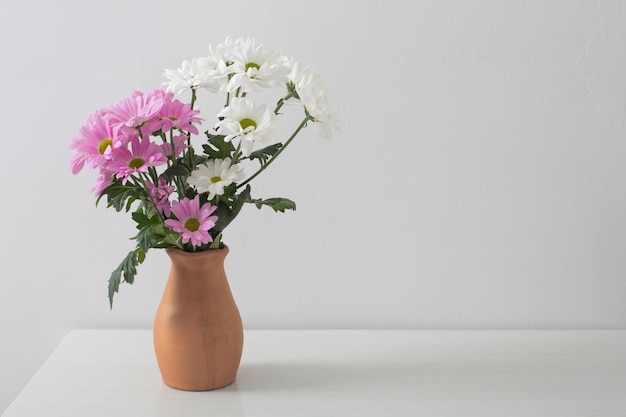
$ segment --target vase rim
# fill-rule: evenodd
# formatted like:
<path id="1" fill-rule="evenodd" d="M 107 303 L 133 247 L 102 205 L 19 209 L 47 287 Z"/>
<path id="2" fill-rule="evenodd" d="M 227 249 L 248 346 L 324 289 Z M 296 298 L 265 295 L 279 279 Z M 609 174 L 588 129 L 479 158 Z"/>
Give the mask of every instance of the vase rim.
<path id="1" fill-rule="evenodd" d="M 187 256 L 191 257 L 198 256 L 205 256 L 211 254 L 219 255 L 223 254 L 224 256 L 228 254 L 230 248 L 226 245 L 223 245 L 223 247 L 218 249 L 209 249 L 201 251 L 195 252 L 190 252 L 182 250 L 176 247 L 169 247 L 164 249 L 168 253 L 175 253 L 181 256 Z"/>

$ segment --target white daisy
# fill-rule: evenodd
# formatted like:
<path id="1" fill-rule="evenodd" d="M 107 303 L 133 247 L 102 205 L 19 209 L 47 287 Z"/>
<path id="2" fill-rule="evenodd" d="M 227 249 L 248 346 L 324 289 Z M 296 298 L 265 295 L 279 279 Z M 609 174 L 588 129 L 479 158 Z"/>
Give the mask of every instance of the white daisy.
<path id="1" fill-rule="evenodd" d="M 257 91 L 262 87 L 266 87 L 287 82 L 287 77 L 290 71 L 289 67 L 286 64 L 286 59 L 276 51 L 267 50 L 264 44 L 257 46 L 254 39 L 248 38 L 246 39 L 238 39 L 232 44 L 229 59 L 233 62 L 229 69 L 233 75 L 228 82 L 227 91 L 233 92 L 240 88 L 244 92 Z"/>
<path id="2" fill-rule="evenodd" d="M 219 159 L 209 160 L 206 164 L 200 165 L 195 169 L 187 179 L 188 184 L 195 186 L 199 193 L 209 192 L 208 199 L 211 200 L 217 195 L 224 195 L 224 188 L 231 184 L 243 180 L 244 174 L 237 165 L 231 165 L 231 159 L 227 158 L 223 160 Z"/>
<path id="3" fill-rule="evenodd" d="M 290 69 L 290 73 L 288 77 L 288 83 L 292 85 L 297 89 L 302 83 L 304 77 L 312 74 L 313 72 L 309 67 L 304 65 L 292 58 L 287 59 L 287 65 Z"/>
<path id="4" fill-rule="evenodd" d="M 179 93 L 188 89 L 197 89 L 201 87 L 214 92 L 219 91 L 221 84 L 220 78 L 224 78 L 221 73 L 211 66 L 212 63 L 207 58 L 203 59 L 194 58 L 190 61 L 186 60 L 182 63 L 181 68 L 174 70 L 166 69 L 162 75 L 171 81 L 163 83 L 168 92 Z"/>
<path id="5" fill-rule="evenodd" d="M 226 38 L 225 42 L 214 48 L 213 46 L 209 46 L 209 55 L 206 57 L 198 58 L 198 64 L 203 73 L 207 74 L 207 78 L 213 79 L 219 87 L 219 91 L 223 90 L 226 86 L 228 80 L 228 76 L 232 71 L 232 61 L 230 61 L 230 55 L 234 45 L 230 38 Z M 218 91 L 214 89 L 213 91 Z"/>
<path id="6" fill-rule="evenodd" d="M 251 100 L 244 98 L 233 98 L 228 106 L 218 113 L 218 117 L 223 119 L 215 126 L 215 130 L 221 135 L 225 137 L 225 141 L 240 139 L 241 149 L 244 156 L 249 156 L 253 149 L 255 143 L 266 143 L 271 141 L 274 130 L 274 115 L 268 107 L 264 105 L 257 105 Z"/>
<path id="7" fill-rule="evenodd" d="M 296 99 L 304 106 L 306 113 L 312 117 L 315 124 L 317 134 L 322 137 L 327 138 L 331 137 L 333 129 L 337 129 L 338 123 L 334 112 L 329 103 L 324 89 L 318 76 L 309 68 L 290 58 L 289 63 L 291 70 L 289 78 L 289 86 L 294 89 L 297 95 Z"/>
<path id="8" fill-rule="evenodd" d="M 211 45 L 209 48 L 210 53 L 209 55 L 222 62 L 228 67 L 233 63 L 231 57 L 234 50 L 238 48 L 238 44 L 242 41 L 241 39 L 233 41 L 228 37 L 226 37 L 225 41 L 214 48 Z"/>

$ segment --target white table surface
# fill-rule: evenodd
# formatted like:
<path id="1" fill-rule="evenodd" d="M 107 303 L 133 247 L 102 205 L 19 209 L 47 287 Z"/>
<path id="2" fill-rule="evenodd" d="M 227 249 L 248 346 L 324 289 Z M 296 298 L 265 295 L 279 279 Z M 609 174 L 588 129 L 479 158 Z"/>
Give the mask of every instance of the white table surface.
<path id="1" fill-rule="evenodd" d="M 362 330 L 246 331 L 244 352 L 237 380 L 231 387 L 209 392 L 184 392 L 169 388 L 161 382 L 152 347 L 151 330 L 75 330 L 70 333 L 5 412 L 2 417 L 33 417 L 164 416 L 173 417 L 196 416 L 269 416 L 273 417 L 382 416 L 564 416 L 571 417 L 626 416 L 626 331 L 366 331 Z"/>

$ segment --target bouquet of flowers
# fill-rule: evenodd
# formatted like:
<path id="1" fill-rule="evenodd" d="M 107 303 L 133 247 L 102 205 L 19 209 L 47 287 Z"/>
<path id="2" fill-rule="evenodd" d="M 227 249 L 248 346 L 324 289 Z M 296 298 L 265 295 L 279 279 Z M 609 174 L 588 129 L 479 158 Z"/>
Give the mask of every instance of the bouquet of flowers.
<path id="1" fill-rule="evenodd" d="M 121 282 L 133 284 L 138 264 L 143 262 L 149 249 L 175 247 L 185 251 L 204 251 L 223 247 L 222 233 L 238 214 L 245 203 L 271 207 L 274 211 L 296 210 L 295 202 L 285 198 L 253 199 L 250 183 L 273 162 L 310 122 L 320 136 L 329 138 L 336 121 L 318 77 L 310 68 L 256 43 L 254 39 L 227 40 L 215 48 L 209 47 L 209 56 L 182 62 L 180 69 L 163 71 L 167 79 L 162 88 L 145 93 L 138 92 L 108 107 L 91 114 L 70 146 L 73 151 L 71 169 L 75 175 L 85 166 L 99 170 L 99 176 L 93 191 L 97 198 L 96 204 L 105 196 L 108 206 L 118 211 L 132 212 L 132 219 L 137 223 L 136 246 L 112 273 L 109 280 L 108 295 L 111 304 Z M 199 110 L 193 109 L 200 90 L 225 94 L 225 105 L 217 114 L 217 121 L 200 136 L 198 128 L 202 121 Z M 277 122 L 284 105 L 294 103 L 304 116 L 285 141 L 274 140 Z M 270 88 L 280 92 L 273 108 L 251 97 Z M 190 102 L 179 101 L 174 96 L 184 92 L 190 93 Z M 201 137 L 201 144 L 191 140 L 197 136 Z"/>

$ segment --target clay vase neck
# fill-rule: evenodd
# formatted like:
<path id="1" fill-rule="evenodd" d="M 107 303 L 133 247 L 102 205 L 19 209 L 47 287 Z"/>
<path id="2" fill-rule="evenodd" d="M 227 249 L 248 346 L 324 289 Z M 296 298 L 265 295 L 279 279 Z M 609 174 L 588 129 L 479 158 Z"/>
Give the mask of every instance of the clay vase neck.
<path id="1" fill-rule="evenodd" d="M 183 390 L 202 391 L 220 388 L 231 384 L 235 379 L 241 357 L 243 342 L 243 330 L 240 315 L 230 289 L 224 268 L 224 260 L 229 251 L 227 247 L 222 249 L 197 252 L 184 252 L 173 248 L 165 249 L 171 260 L 171 269 L 161 302 L 157 310 L 154 326 L 154 343 L 157 359 L 164 383 L 172 387 Z"/>

